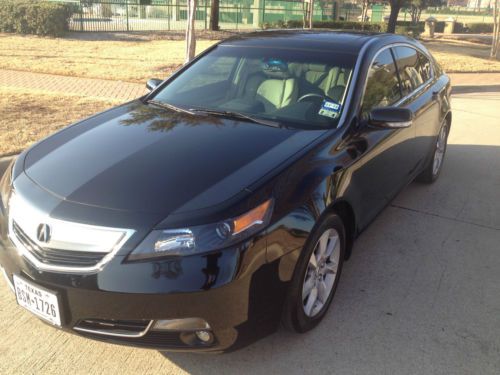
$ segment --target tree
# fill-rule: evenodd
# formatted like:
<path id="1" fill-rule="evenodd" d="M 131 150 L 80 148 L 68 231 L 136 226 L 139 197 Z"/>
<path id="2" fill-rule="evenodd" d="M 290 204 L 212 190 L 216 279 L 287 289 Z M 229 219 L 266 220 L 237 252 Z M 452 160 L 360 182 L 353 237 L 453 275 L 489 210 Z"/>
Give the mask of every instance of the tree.
<path id="1" fill-rule="evenodd" d="M 188 0 L 188 16 L 186 32 L 186 56 L 185 61 L 186 63 L 190 61 L 194 58 L 196 49 L 195 25 L 196 5 L 196 0 Z"/>
<path id="2" fill-rule="evenodd" d="M 210 24 L 209 27 L 211 31 L 218 31 L 219 29 L 219 9 L 220 1 L 218 0 L 211 0 L 210 20 Z"/>
<path id="3" fill-rule="evenodd" d="M 423 9 L 427 8 L 427 1 L 425 0 L 412 0 L 410 4 L 410 13 L 413 26 L 414 25 L 418 24 L 418 23 L 420 19 L 421 13 Z"/>
<path id="4" fill-rule="evenodd" d="M 314 8 L 314 0 L 309 0 L 309 28 L 311 29 L 313 28 L 313 24 Z"/>
<path id="5" fill-rule="evenodd" d="M 388 33 L 395 33 L 396 24 L 399 12 L 404 2 L 404 0 L 390 0 L 390 13 L 387 30 Z"/>
<path id="6" fill-rule="evenodd" d="M 372 2 L 372 0 L 362 0 L 362 7 L 361 18 L 361 22 L 366 22 L 366 21 L 368 17 L 368 11 L 369 7 Z"/>
<path id="7" fill-rule="evenodd" d="M 303 0 L 302 4 L 303 6 L 303 27 L 311 29 L 313 26 L 313 12 L 314 0 Z"/>
<path id="8" fill-rule="evenodd" d="M 493 7 L 493 20 L 494 28 L 493 26 L 492 44 L 490 54 L 491 58 L 498 58 L 500 50 L 500 0 L 495 0 Z"/>
<path id="9" fill-rule="evenodd" d="M 422 11 L 426 9 L 430 6 L 434 7 L 438 7 L 444 5 L 446 1 L 442 0 L 410 0 L 410 1 L 409 5 L 412 24 L 417 25 L 420 20 L 420 18 Z"/>

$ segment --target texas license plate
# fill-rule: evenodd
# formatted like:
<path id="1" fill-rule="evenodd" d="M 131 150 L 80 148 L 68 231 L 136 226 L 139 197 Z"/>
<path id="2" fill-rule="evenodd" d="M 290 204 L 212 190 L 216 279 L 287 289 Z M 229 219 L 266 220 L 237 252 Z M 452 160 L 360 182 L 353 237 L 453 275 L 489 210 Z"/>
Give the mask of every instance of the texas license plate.
<path id="1" fill-rule="evenodd" d="M 61 322 L 60 313 L 57 295 L 53 292 L 35 285 L 15 275 L 13 277 L 16 296 L 18 304 L 39 317 L 57 326 L 61 326 Z"/>

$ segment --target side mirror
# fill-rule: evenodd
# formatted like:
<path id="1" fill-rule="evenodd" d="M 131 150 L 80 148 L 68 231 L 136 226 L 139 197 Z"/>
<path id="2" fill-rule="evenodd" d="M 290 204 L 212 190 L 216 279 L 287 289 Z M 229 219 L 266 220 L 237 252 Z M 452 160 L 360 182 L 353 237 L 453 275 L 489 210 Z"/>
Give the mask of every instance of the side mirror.
<path id="1" fill-rule="evenodd" d="M 389 129 L 406 128 L 411 126 L 413 118 L 413 114 L 412 111 L 406 108 L 390 107 L 385 107 L 381 108 L 376 108 L 372 110 L 369 115 L 369 121 L 368 121 L 370 125 L 378 128 Z"/>
<path id="2" fill-rule="evenodd" d="M 146 88 L 150 91 L 152 91 L 157 87 L 163 82 L 161 79 L 151 78 L 153 79 L 149 79 L 146 84 Z"/>

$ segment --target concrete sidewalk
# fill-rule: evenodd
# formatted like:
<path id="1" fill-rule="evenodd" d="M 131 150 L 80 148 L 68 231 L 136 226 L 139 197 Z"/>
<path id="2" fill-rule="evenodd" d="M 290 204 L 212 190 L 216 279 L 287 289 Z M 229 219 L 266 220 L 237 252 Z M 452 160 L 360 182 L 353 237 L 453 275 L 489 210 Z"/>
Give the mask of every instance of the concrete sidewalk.
<path id="1" fill-rule="evenodd" d="M 107 80 L 76 77 L 27 72 L 23 71 L 3 70 L 0 69 L 0 87 L 32 89 L 37 90 L 41 90 L 59 93 L 64 93 L 89 97 L 95 97 L 105 99 L 113 99 L 126 101 L 134 99 L 146 93 L 145 84 Z M 500 83 L 500 73 L 450 73 L 453 86 L 467 86 L 492 85 Z"/>

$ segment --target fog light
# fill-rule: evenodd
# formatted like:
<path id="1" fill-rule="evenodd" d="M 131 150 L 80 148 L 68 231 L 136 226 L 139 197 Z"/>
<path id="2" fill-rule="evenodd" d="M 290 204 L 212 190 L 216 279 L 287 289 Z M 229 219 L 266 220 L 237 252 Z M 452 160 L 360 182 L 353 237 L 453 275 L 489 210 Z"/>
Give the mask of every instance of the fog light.
<path id="1" fill-rule="evenodd" d="M 195 333 L 198 339 L 203 342 L 206 343 L 210 342 L 212 340 L 212 336 L 210 332 L 208 331 L 196 331 Z"/>

